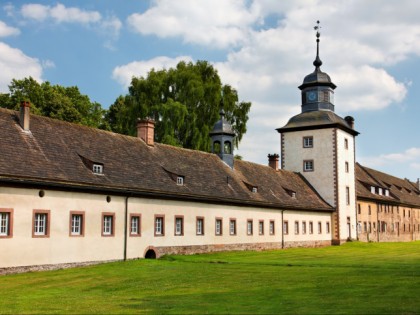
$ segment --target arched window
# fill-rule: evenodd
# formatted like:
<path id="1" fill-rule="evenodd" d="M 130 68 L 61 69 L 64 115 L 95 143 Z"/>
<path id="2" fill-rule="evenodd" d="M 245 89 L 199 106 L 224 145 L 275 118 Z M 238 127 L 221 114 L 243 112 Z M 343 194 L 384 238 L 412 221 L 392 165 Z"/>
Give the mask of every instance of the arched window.
<path id="1" fill-rule="evenodd" d="M 231 154 L 232 152 L 231 146 L 231 142 L 227 141 L 225 141 L 224 144 L 224 153 L 227 154 Z"/>
<path id="2" fill-rule="evenodd" d="M 221 152 L 221 146 L 219 141 L 215 141 L 213 144 L 213 153 L 216 153 L 217 154 Z"/>

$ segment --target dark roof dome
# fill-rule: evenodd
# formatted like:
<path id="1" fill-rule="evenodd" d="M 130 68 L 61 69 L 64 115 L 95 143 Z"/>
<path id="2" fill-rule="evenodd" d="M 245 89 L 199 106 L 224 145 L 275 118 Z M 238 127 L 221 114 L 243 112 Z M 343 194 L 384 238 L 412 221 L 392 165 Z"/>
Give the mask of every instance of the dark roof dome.
<path id="1" fill-rule="evenodd" d="M 234 136 L 235 134 L 230 123 L 225 119 L 225 113 L 223 109 L 221 109 L 220 114 L 220 118 L 215 124 L 211 132 L 210 131 L 210 135 L 225 134 Z"/>
<path id="2" fill-rule="evenodd" d="M 331 80 L 330 76 L 326 73 L 321 71 L 319 67 L 317 67 L 314 71 L 306 76 L 305 77 L 302 84 L 299 88 L 302 89 L 305 87 L 314 86 L 321 86 L 323 85 L 332 87 L 333 89 L 337 87 L 336 86 Z"/>
<path id="3" fill-rule="evenodd" d="M 322 72 L 320 68 L 322 64 L 322 62 L 319 56 L 319 41 L 320 43 L 319 21 L 317 21 L 318 26 L 315 26 L 315 30 L 317 30 L 316 36 L 317 38 L 316 43 L 317 41 L 317 46 L 316 57 L 313 63 L 315 70 L 311 73 L 304 77 L 302 85 L 298 88 L 302 90 L 307 87 L 318 86 L 328 86 L 335 90 L 336 86 L 331 80 L 330 76 L 326 72 Z"/>

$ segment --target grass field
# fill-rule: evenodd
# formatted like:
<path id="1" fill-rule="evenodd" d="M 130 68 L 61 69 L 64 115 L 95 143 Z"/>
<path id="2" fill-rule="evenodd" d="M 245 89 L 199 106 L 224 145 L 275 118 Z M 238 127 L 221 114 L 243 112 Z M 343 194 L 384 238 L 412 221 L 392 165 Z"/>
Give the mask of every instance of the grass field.
<path id="1" fill-rule="evenodd" d="M 212 254 L 185 256 L 168 256 L 158 260 L 139 260 L 104 264 L 81 268 L 11 275 L 0 277 L 0 314 L 93 313 L 176 313 L 215 314 L 219 313 L 284 314 L 420 314 L 420 242 L 402 243 L 363 243 L 353 242 L 340 246 L 312 249 L 291 249 L 278 251 L 216 253 Z"/>

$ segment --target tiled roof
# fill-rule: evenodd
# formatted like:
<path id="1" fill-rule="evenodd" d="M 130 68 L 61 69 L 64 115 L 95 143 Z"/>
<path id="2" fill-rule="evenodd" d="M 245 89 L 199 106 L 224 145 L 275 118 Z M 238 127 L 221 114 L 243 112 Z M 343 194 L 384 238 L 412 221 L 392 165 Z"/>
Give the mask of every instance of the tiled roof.
<path id="1" fill-rule="evenodd" d="M 31 114 L 30 132 L 23 131 L 19 124 L 18 112 L 0 109 L 0 145 L 2 149 L 0 157 L 0 181 L 10 181 L 26 183 L 37 183 L 75 188 L 149 195 L 165 198 L 193 199 L 208 202 L 245 204 L 282 209 L 300 209 L 334 211 L 299 174 L 282 170 L 277 171 L 267 166 L 236 160 L 233 171 L 217 155 L 155 143 L 153 147 L 149 146 L 141 139 L 69 123 Z M 94 174 L 86 162 L 103 164 L 103 175 Z M 176 176 L 184 177 L 184 186 L 177 185 Z M 251 186 L 259 188 L 256 194 L 252 192 Z M 291 191 L 296 193 L 295 197 L 289 195 Z"/>
<path id="2" fill-rule="evenodd" d="M 417 185 L 406 179 L 402 179 L 361 165 L 357 162 L 356 167 L 356 176 L 357 180 L 356 185 L 357 197 L 366 198 L 379 201 L 383 201 L 394 202 L 416 207 L 420 207 L 420 191 Z M 371 193 L 370 188 L 372 186 L 390 190 L 390 195 L 388 196 Z"/>

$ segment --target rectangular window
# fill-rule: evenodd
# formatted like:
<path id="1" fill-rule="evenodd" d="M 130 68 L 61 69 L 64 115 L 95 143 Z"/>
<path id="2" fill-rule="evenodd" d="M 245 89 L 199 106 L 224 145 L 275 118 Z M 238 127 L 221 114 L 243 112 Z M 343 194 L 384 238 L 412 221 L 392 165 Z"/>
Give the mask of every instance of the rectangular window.
<path id="1" fill-rule="evenodd" d="M 289 234 L 289 230 L 288 221 L 284 221 L 283 224 L 283 234 L 285 235 Z"/>
<path id="2" fill-rule="evenodd" d="M 367 222 L 363 222 L 363 232 L 366 233 L 367 231 Z"/>
<path id="3" fill-rule="evenodd" d="M 50 210 L 33 210 L 33 231 L 32 236 L 35 237 L 49 237 L 50 228 Z"/>
<path id="4" fill-rule="evenodd" d="M 270 235 L 274 235 L 275 233 L 275 224 L 274 220 L 270 220 L 269 223 L 269 233 Z"/>
<path id="5" fill-rule="evenodd" d="M 347 162 L 345 162 L 345 172 L 348 173 L 349 173 L 349 163 Z"/>
<path id="6" fill-rule="evenodd" d="M 350 205 L 350 189 L 347 185 L 346 190 L 346 204 L 349 205 Z"/>
<path id="7" fill-rule="evenodd" d="M 236 235 L 236 219 L 230 219 L 229 227 L 230 235 Z"/>
<path id="8" fill-rule="evenodd" d="M 314 164 L 313 160 L 305 160 L 303 163 L 303 171 L 306 172 L 314 171 Z"/>
<path id="9" fill-rule="evenodd" d="M 222 218 L 216 218 L 215 223 L 215 235 L 222 235 L 223 232 L 222 227 Z"/>
<path id="10" fill-rule="evenodd" d="M 259 222 L 259 235 L 264 235 L 264 222 L 265 221 L 261 220 Z"/>
<path id="11" fill-rule="evenodd" d="M 303 147 L 306 148 L 312 148 L 313 146 L 313 137 L 311 136 L 306 136 L 308 137 L 303 137 Z"/>
<path id="12" fill-rule="evenodd" d="M 252 235 L 253 233 L 253 222 L 250 218 L 248 221 L 247 219 L 247 235 Z"/>
<path id="13" fill-rule="evenodd" d="M 196 220 L 196 235 L 204 235 L 204 218 L 202 217 L 197 217 Z"/>
<path id="14" fill-rule="evenodd" d="M 177 179 L 177 185 L 181 185 L 180 186 L 184 185 L 184 177 L 180 176 L 178 176 Z"/>
<path id="15" fill-rule="evenodd" d="M 372 226 L 370 221 L 368 224 L 368 232 L 371 233 L 372 231 Z"/>
<path id="16" fill-rule="evenodd" d="M 155 215 L 155 236 L 164 236 L 165 232 L 164 234 L 164 215 Z"/>
<path id="17" fill-rule="evenodd" d="M 84 236 L 84 225 L 85 221 L 84 216 L 85 218 L 85 212 L 83 211 L 70 211 L 70 236 Z"/>
<path id="18" fill-rule="evenodd" d="M 115 213 L 111 213 L 105 212 L 103 213 L 102 214 L 102 236 L 114 236 L 115 228 Z"/>
<path id="19" fill-rule="evenodd" d="M 326 233 L 329 234 L 330 232 L 330 222 L 326 222 Z"/>
<path id="20" fill-rule="evenodd" d="M 313 222 L 310 221 L 309 224 L 309 234 L 313 234 Z"/>
<path id="21" fill-rule="evenodd" d="M 346 137 L 344 140 L 344 145 L 345 149 L 348 149 L 348 140 Z"/>
<path id="22" fill-rule="evenodd" d="M 130 214 L 130 236 L 141 236 L 141 214 Z"/>
<path id="23" fill-rule="evenodd" d="M 302 234 L 306 234 L 306 221 L 302 221 Z"/>
<path id="24" fill-rule="evenodd" d="M 175 216 L 175 235 L 178 236 L 182 236 L 184 233 L 184 220 L 183 216 Z"/>
<path id="25" fill-rule="evenodd" d="M 318 234 L 322 234 L 322 223 L 320 222 L 318 222 Z"/>
<path id="26" fill-rule="evenodd" d="M 13 209 L 6 209 L 0 208 L 0 238 L 9 238 L 13 236 Z"/>
<path id="27" fill-rule="evenodd" d="M 295 234 L 299 234 L 299 221 L 295 221 L 294 226 L 294 232 Z"/>
<path id="28" fill-rule="evenodd" d="M 371 215 L 371 207 L 372 206 L 368 205 L 368 215 Z"/>
<path id="29" fill-rule="evenodd" d="M 362 205 L 358 204 L 358 214 L 361 214 L 361 206 Z"/>
<path id="30" fill-rule="evenodd" d="M 94 174 L 103 174 L 103 165 L 97 164 L 93 164 L 93 166 L 92 170 Z"/>

